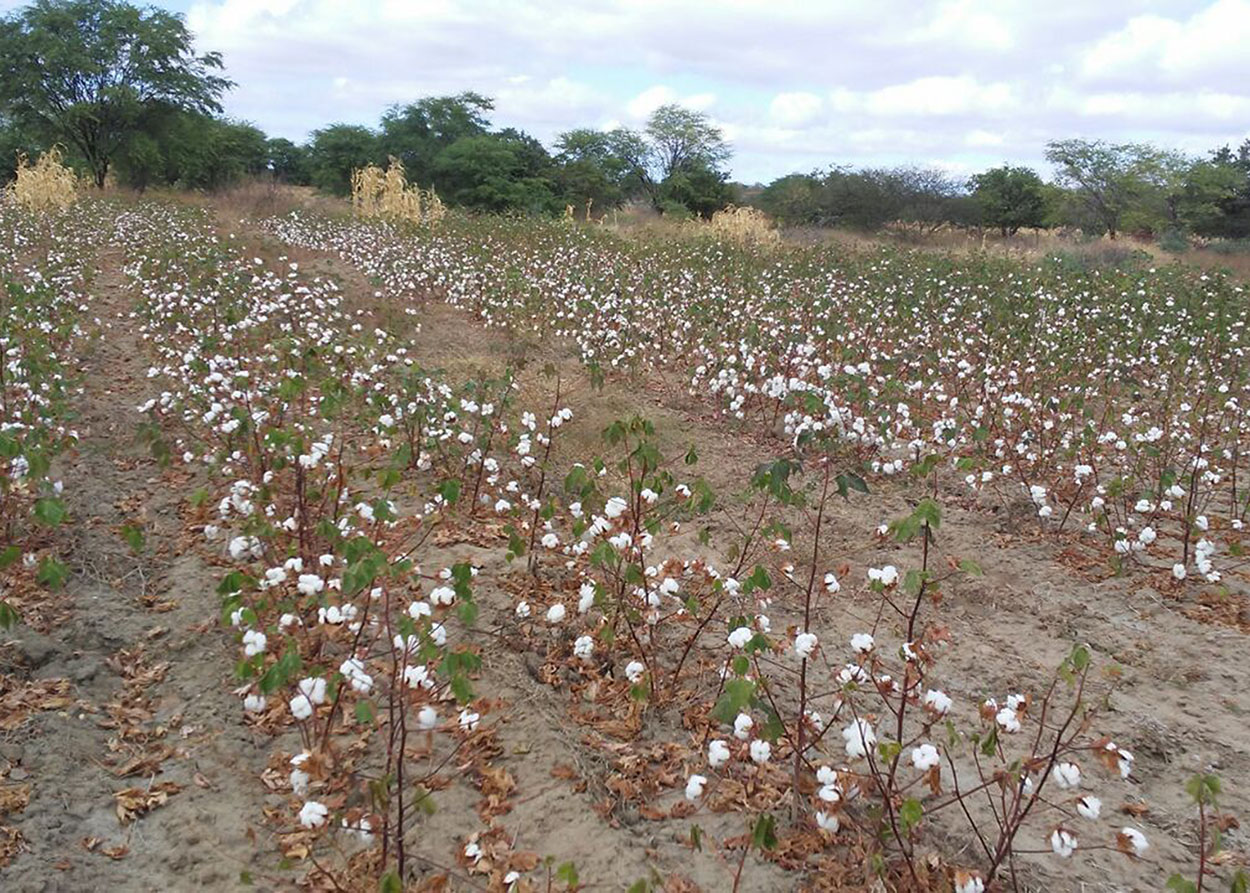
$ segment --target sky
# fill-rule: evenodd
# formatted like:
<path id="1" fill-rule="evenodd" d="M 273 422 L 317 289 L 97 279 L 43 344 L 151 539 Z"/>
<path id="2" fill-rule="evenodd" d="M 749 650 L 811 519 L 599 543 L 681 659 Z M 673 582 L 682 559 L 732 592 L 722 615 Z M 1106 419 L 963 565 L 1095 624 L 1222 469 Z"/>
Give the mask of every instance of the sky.
<path id="1" fill-rule="evenodd" d="M 835 165 L 933 164 L 961 176 L 1005 161 L 1045 168 L 1042 158 L 1047 140 L 1078 136 L 1116 141 L 1147 141 L 1197 154 L 1250 137 L 1250 0 L 993 0 L 860 0 L 196 0 L 155 4 L 184 13 L 200 49 L 222 51 L 228 76 L 239 84 L 225 99 L 226 113 L 298 142 L 327 122 L 374 124 L 389 105 L 471 89 L 495 98 L 495 126 L 519 126 L 550 145 L 558 133 L 576 126 L 638 126 L 661 103 L 676 102 L 708 114 L 734 146 L 733 178 L 748 183 Z"/>

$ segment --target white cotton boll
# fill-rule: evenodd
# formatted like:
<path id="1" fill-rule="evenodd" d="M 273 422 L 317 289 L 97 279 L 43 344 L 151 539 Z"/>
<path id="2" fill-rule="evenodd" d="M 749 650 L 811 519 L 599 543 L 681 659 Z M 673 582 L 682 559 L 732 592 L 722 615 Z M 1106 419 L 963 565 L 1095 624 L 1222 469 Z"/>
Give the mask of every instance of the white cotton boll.
<path id="1" fill-rule="evenodd" d="M 595 588 L 593 584 L 589 583 L 583 583 L 579 589 L 578 614 L 584 614 L 593 606 L 595 598 Z"/>
<path id="2" fill-rule="evenodd" d="M 582 635 L 575 640 L 573 651 L 575 656 L 583 660 L 590 660 L 593 654 L 594 648 L 594 638 L 588 635 Z"/>
<path id="3" fill-rule="evenodd" d="M 862 654 L 866 654 L 872 651 L 875 646 L 875 641 L 872 635 L 865 633 L 856 633 L 851 638 L 851 647 L 853 651 Z"/>
<path id="4" fill-rule="evenodd" d="M 719 739 L 713 739 L 708 746 L 708 761 L 709 765 L 712 769 L 716 769 L 728 762 L 730 758 L 730 751 L 726 742 Z"/>
<path id="5" fill-rule="evenodd" d="M 318 705 L 325 703 L 327 683 L 325 679 L 320 677 L 306 677 L 299 682 L 297 687 L 300 693 L 307 697 L 311 703 Z"/>
<path id="6" fill-rule="evenodd" d="M 307 801 L 299 812 L 299 823 L 306 828 L 315 828 L 323 825 L 327 822 L 328 809 L 325 805 L 316 801 Z"/>
<path id="7" fill-rule="evenodd" d="M 461 711 L 458 718 L 459 727 L 462 731 L 471 732 L 477 729 L 480 719 L 480 714 L 473 712 L 466 708 Z"/>
<path id="8" fill-rule="evenodd" d="M 519 619 L 525 619 L 531 616 L 531 608 L 527 601 L 523 600 L 516 605 L 515 614 Z"/>
<path id="9" fill-rule="evenodd" d="M 734 649 L 742 649 L 750 642 L 754 635 L 753 631 L 748 627 L 736 627 L 729 635 L 727 641 Z"/>
<path id="10" fill-rule="evenodd" d="M 1087 795 L 1080 798 L 1076 804 L 1076 811 L 1083 817 L 1091 821 L 1099 819 L 1101 809 L 1101 799 L 1092 795 Z"/>
<path id="11" fill-rule="evenodd" d="M 429 595 L 429 600 L 433 605 L 444 606 L 449 606 L 454 603 L 456 596 L 455 591 L 452 587 L 440 586 L 431 591 Z"/>
<path id="12" fill-rule="evenodd" d="M 758 764 L 767 763 L 771 756 L 771 743 L 760 739 L 756 739 L 751 742 L 749 750 L 751 759 Z"/>
<path id="13" fill-rule="evenodd" d="M 848 757 L 853 759 L 865 757 L 867 753 L 876 743 L 875 733 L 870 723 L 863 719 L 856 719 L 843 729 L 841 734 L 845 742 L 845 751 Z"/>
<path id="14" fill-rule="evenodd" d="M 1140 830 L 1130 827 L 1123 827 L 1119 833 L 1118 838 L 1122 849 L 1138 857 L 1142 856 L 1149 847 L 1148 840 Z"/>
<path id="15" fill-rule="evenodd" d="M 814 651 L 818 643 L 817 635 L 810 633 L 798 633 L 795 638 L 794 649 L 796 656 L 801 659 L 808 659 Z"/>
<path id="16" fill-rule="evenodd" d="M 251 657 L 265 652 L 267 643 L 267 637 L 262 633 L 252 630 L 247 630 L 243 636 L 243 644 L 246 657 Z"/>
<path id="17" fill-rule="evenodd" d="M 824 577 L 824 586 L 826 591 L 831 594 L 839 593 L 841 586 L 834 573 L 827 573 Z"/>
<path id="18" fill-rule="evenodd" d="M 312 716 L 314 710 L 313 705 L 309 698 L 303 694 L 299 694 L 292 698 L 289 703 L 290 710 L 295 719 L 301 721 L 306 720 Z"/>
<path id="19" fill-rule="evenodd" d="M 249 694 L 244 698 L 244 708 L 247 713 L 260 713 L 265 709 L 267 701 L 263 695 Z"/>
<path id="20" fill-rule="evenodd" d="M 559 538 L 555 533 L 549 532 L 544 535 L 541 539 L 541 543 L 544 548 L 551 550 L 557 548 L 559 545 Z"/>
<path id="21" fill-rule="evenodd" d="M 997 714 L 995 718 L 998 725 L 1005 733 L 1014 733 L 1020 731 L 1021 726 L 1016 711 L 1010 707 L 1003 707 Z"/>
<path id="22" fill-rule="evenodd" d="M 1079 767 L 1075 763 L 1067 762 L 1062 762 L 1055 765 L 1052 771 L 1052 778 L 1059 787 L 1063 789 L 1076 788 L 1080 786 L 1081 774 Z"/>
<path id="23" fill-rule="evenodd" d="M 1157 534 L 1153 527 L 1147 525 L 1139 532 L 1138 537 L 1139 542 L 1146 546 L 1153 544 L 1157 538 Z"/>
<path id="24" fill-rule="evenodd" d="M 911 759 L 914 767 L 917 771 L 926 772 L 939 764 L 940 760 L 939 752 L 932 744 L 924 743 L 912 750 L 911 755 Z"/>
<path id="25" fill-rule="evenodd" d="M 840 822 L 836 813 L 827 813 L 823 811 L 816 811 L 815 818 L 818 827 L 823 831 L 830 834 L 835 834 L 839 830 Z"/>
<path id="26" fill-rule="evenodd" d="M 644 677 L 646 670 L 645 664 L 636 660 L 628 663 L 625 669 L 625 674 L 628 680 L 632 684 L 638 684 Z"/>
<path id="27" fill-rule="evenodd" d="M 1185 579 L 1187 575 L 1187 571 L 1185 565 L 1182 563 L 1175 563 L 1172 568 L 1172 574 L 1175 579 L 1179 581 Z"/>
<path id="28" fill-rule="evenodd" d="M 747 713 L 739 713 L 734 721 L 734 736 L 740 740 L 746 740 L 750 735 L 751 730 L 755 724 L 753 720 Z"/>
<path id="29" fill-rule="evenodd" d="M 298 579 L 297 588 L 300 593 L 307 596 L 315 595 L 320 592 L 325 588 L 325 581 L 319 575 L 313 574 L 301 574 Z"/>
<path id="30" fill-rule="evenodd" d="M 1074 852 L 1078 845 L 1076 836 L 1070 832 L 1061 828 L 1057 828 L 1052 833 L 1050 840 L 1051 846 L 1054 853 L 1062 858 L 1069 858 Z"/>
<path id="31" fill-rule="evenodd" d="M 311 755 L 306 751 L 293 757 L 290 761 L 292 768 L 289 778 L 293 793 L 300 798 L 306 794 L 311 780 L 310 775 L 301 768 Z"/>
<path id="32" fill-rule="evenodd" d="M 618 496 L 612 496 L 606 503 L 604 509 L 605 516 L 609 519 L 615 519 L 621 516 L 628 508 L 628 503 L 622 498 Z"/>
<path id="33" fill-rule="evenodd" d="M 410 665 L 404 668 L 403 676 L 405 684 L 411 688 L 423 688 L 428 690 L 433 687 L 434 682 L 430 677 L 429 671 L 427 667 L 423 665 Z"/>
<path id="34" fill-rule="evenodd" d="M 894 585 L 898 579 L 898 573 L 897 568 L 893 565 L 887 565 L 882 568 L 868 568 L 868 577 L 871 582 L 879 582 L 883 587 L 888 588 Z"/>
<path id="35" fill-rule="evenodd" d="M 566 609 L 564 605 L 560 603 L 556 603 L 549 607 L 546 613 L 546 619 L 549 624 L 555 625 L 560 623 L 565 619 L 566 613 Z"/>
<path id="36" fill-rule="evenodd" d="M 433 706 L 427 705 L 420 709 L 417 716 L 419 728 L 423 730 L 432 730 L 438 725 L 438 715 L 436 710 Z"/>
<path id="37" fill-rule="evenodd" d="M 932 689 L 926 692 L 923 701 L 924 707 L 939 716 L 945 715 L 950 709 L 953 703 L 951 698 L 941 691 Z"/>
<path id="38" fill-rule="evenodd" d="M 692 774 L 688 779 L 685 791 L 685 796 L 687 800 L 693 801 L 699 799 L 703 794 L 707 780 L 705 776 L 697 774 Z"/>

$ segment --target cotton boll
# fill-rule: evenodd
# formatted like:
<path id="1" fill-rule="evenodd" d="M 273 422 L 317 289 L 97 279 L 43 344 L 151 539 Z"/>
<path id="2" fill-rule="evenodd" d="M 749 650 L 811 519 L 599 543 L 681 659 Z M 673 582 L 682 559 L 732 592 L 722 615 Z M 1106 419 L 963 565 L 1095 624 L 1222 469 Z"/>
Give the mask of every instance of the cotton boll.
<path id="1" fill-rule="evenodd" d="M 750 756 L 753 761 L 758 764 L 767 763 L 771 756 L 771 743 L 760 739 L 756 739 L 751 742 L 749 749 Z"/>
<path id="2" fill-rule="evenodd" d="M 299 812 L 299 823 L 306 828 L 315 828 L 326 824 L 329 809 L 323 804 L 316 801 L 307 801 Z"/>
<path id="3" fill-rule="evenodd" d="M 709 742 L 708 749 L 708 761 L 709 765 L 712 769 L 716 769 L 728 762 L 730 758 L 730 751 L 726 742 L 720 739 L 716 739 Z"/>
<path id="4" fill-rule="evenodd" d="M 1078 844 L 1076 836 L 1070 832 L 1061 828 L 1057 828 L 1052 833 L 1050 840 L 1051 846 L 1054 853 L 1062 858 L 1069 858 L 1074 852 Z"/>
<path id="5" fill-rule="evenodd" d="M 698 774 L 692 774 L 689 778 L 685 790 L 685 796 L 687 800 L 693 801 L 698 799 L 703 795 L 705 787 L 707 781 L 706 777 Z"/>
<path id="6" fill-rule="evenodd" d="M 924 743 L 912 750 L 911 755 L 911 759 L 914 767 L 917 771 L 926 772 L 940 763 L 940 756 L 937 750 L 932 744 Z"/>
<path id="7" fill-rule="evenodd" d="M 1070 789 L 1079 787 L 1081 780 L 1080 768 L 1075 763 L 1067 762 L 1060 762 L 1055 765 L 1051 774 L 1055 783 L 1062 789 Z"/>

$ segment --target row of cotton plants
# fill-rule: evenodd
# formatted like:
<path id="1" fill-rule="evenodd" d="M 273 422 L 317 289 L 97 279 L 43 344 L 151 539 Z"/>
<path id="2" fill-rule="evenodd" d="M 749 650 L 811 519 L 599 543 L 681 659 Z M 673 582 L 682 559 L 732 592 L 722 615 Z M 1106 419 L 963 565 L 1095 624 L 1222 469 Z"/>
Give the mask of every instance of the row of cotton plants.
<path id="1" fill-rule="evenodd" d="M 0 201 L 0 570 L 5 583 L 0 588 L 0 627 L 17 621 L 28 585 L 60 586 L 68 573 L 52 533 L 68 516 L 62 485 L 54 467 L 57 458 L 75 446 L 79 437 L 71 420 L 75 408 L 77 364 L 88 343 L 91 320 L 87 297 L 95 246 L 106 239 L 110 216 L 101 207 L 78 207 L 41 214 L 24 209 L 16 202 Z"/>
<path id="2" fill-rule="evenodd" d="M 690 392 L 720 406 L 729 418 L 790 441 L 807 433 L 834 432 L 867 475 L 890 477 L 936 451 L 949 460 L 942 482 L 950 496 L 1028 508 L 1042 530 L 1081 533 L 1121 571 L 1130 563 L 1156 568 L 1161 575 L 1219 583 L 1226 572 L 1241 568 L 1241 534 L 1250 502 L 1244 444 L 1247 438 L 1246 296 L 1242 287 L 1223 277 L 1173 268 L 1075 273 L 1049 261 L 1033 267 L 997 261 L 899 253 L 845 256 L 823 247 L 764 251 L 706 241 L 635 245 L 580 228 L 513 221 L 462 221 L 437 232 L 298 215 L 266 222 L 273 233 L 293 244 L 332 249 L 370 275 L 386 294 L 403 299 L 437 298 L 468 309 L 490 326 L 568 340 L 597 377 L 616 370 L 688 370 Z"/>

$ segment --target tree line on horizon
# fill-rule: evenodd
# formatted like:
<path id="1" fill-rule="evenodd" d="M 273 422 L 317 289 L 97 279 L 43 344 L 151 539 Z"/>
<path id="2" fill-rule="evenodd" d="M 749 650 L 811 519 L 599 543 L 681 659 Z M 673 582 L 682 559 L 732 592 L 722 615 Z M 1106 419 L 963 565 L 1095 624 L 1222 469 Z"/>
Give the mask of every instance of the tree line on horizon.
<path id="1" fill-rule="evenodd" d="M 198 54 L 181 15 L 116 0 L 38 0 L 0 19 L 0 179 L 12 178 L 19 152 L 32 156 L 53 145 L 62 146 L 70 162 L 100 187 L 110 180 L 137 190 L 160 186 L 215 192 L 257 175 L 344 196 L 354 169 L 398 158 L 411 182 L 434 188 L 448 205 L 483 212 L 559 215 L 571 206 L 581 215 L 641 202 L 670 217 L 708 216 L 731 203 L 755 205 L 786 225 L 833 226 L 872 230 L 900 223 L 933 230 L 944 226 L 992 228 L 1006 237 L 1026 228 L 1064 227 L 1095 235 L 1128 233 L 1163 238 L 1250 239 L 1250 140 L 1199 158 L 1145 144 L 1069 139 L 1048 143 L 1046 157 L 1057 173 L 1050 183 L 1030 168 L 1005 164 L 965 179 L 928 167 L 837 167 L 783 176 L 762 187 L 729 182 L 730 144 L 706 115 L 672 104 L 656 109 L 641 130 L 578 128 L 561 133 L 550 150 L 525 131 L 491 125 L 492 99 L 473 91 L 423 98 L 388 108 L 375 128 L 337 122 L 314 131 L 304 144 L 268 136 L 257 126 L 223 117 L 220 98 L 235 85 L 223 76 L 220 54 Z"/>

